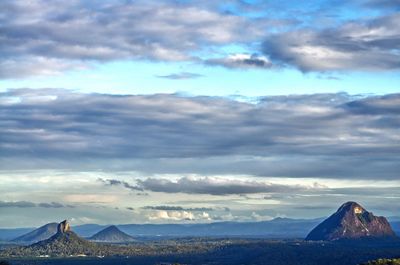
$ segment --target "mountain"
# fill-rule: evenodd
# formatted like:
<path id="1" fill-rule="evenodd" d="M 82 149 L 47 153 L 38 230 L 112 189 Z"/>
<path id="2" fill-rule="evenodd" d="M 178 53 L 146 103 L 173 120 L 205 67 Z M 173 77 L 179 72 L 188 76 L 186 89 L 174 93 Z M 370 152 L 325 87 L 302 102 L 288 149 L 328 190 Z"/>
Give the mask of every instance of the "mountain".
<path id="1" fill-rule="evenodd" d="M 58 224 L 57 229 L 57 233 L 48 239 L 41 241 L 24 248 L 25 253 L 35 253 L 36 257 L 38 255 L 65 256 L 71 256 L 91 254 L 98 252 L 98 248 L 96 244 L 81 238 L 72 231 L 71 231 L 69 223 L 66 220 Z"/>
<path id="2" fill-rule="evenodd" d="M 30 232 L 20 236 L 12 240 L 13 242 L 20 243 L 35 243 L 49 238 L 55 234 L 56 234 L 58 224 L 56 223 L 49 223 L 34 230 Z"/>
<path id="3" fill-rule="evenodd" d="M 355 202 L 347 202 L 340 207 L 335 213 L 325 220 L 311 231 L 306 238 L 306 240 L 330 240 L 328 241 L 343 239 L 379 238 L 388 238 L 395 237 L 395 234 L 385 217 L 374 216 L 373 213 L 369 212 L 357 203 Z"/>
<path id="4" fill-rule="evenodd" d="M 97 233 L 88 239 L 92 241 L 104 242 L 115 243 L 130 242 L 135 241 L 135 239 L 129 235 L 119 230 L 116 226 L 112 225 Z"/>

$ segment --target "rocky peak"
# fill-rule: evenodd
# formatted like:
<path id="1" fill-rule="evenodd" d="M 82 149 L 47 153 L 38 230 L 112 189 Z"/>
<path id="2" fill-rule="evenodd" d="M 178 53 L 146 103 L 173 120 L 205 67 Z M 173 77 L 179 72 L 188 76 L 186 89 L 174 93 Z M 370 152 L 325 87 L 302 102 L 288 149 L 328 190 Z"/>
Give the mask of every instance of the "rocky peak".
<path id="1" fill-rule="evenodd" d="M 371 212 L 369 212 L 356 202 L 346 202 L 332 215 L 311 231 L 305 240 L 327 240 L 350 239 L 358 239 L 368 237 L 376 238 L 387 237 L 396 237 L 388 221 L 384 217 L 376 216 Z"/>
<path id="2" fill-rule="evenodd" d="M 70 226 L 67 220 L 66 220 L 62 221 L 62 222 L 58 224 L 57 231 L 58 234 L 63 234 L 70 231 Z"/>

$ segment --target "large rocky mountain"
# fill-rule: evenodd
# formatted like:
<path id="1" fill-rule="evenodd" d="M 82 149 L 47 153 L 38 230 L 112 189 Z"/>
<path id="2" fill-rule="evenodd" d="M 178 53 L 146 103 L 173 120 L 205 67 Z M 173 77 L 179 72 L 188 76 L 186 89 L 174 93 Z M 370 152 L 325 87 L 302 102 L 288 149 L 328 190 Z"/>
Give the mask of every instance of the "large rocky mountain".
<path id="1" fill-rule="evenodd" d="M 18 243 L 30 244 L 38 242 L 49 238 L 57 233 L 57 229 L 58 223 L 50 223 L 45 225 L 44 225 L 30 232 L 16 238 L 11 241 Z"/>
<path id="2" fill-rule="evenodd" d="M 311 231 L 306 238 L 306 240 L 330 240 L 328 241 L 343 239 L 352 239 L 375 238 L 388 238 L 395 237 L 395 234 L 385 217 L 376 216 L 364 209 L 362 206 L 355 202 L 347 202 L 340 207 L 335 213 L 325 220 Z"/>
<path id="3" fill-rule="evenodd" d="M 131 242 L 135 241 L 135 239 L 129 235 L 119 230 L 116 226 L 112 225 L 102 230 L 94 235 L 90 238 L 89 239 L 93 241 L 100 242 L 118 243 L 127 242 Z"/>
<path id="4" fill-rule="evenodd" d="M 48 239 L 41 241 L 23 249 L 27 254 L 32 253 L 36 256 L 40 255 L 63 256 L 70 256 L 83 255 L 97 253 L 99 250 L 97 245 L 82 238 L 81 238 L 72 231 L 71 231 L 69 223 L 66 220 L 58 224 L 57 229 L 57 233 Z"/>

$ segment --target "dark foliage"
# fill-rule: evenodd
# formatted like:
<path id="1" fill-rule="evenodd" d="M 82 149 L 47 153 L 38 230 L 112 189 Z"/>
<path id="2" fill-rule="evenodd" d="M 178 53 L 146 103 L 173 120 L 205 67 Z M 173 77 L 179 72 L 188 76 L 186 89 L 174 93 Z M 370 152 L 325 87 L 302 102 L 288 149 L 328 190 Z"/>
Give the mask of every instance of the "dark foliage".
<path id="1" fill-rule="evenodd" d="M 143 265 L 166 264 L 182 264 L 201 265 L 210 264 L 233 265 L 238 264 L 267 265 L 321 265 L 353 265 L 362 264 L 370 260 L 375 260 L 381 258 L 397 258 L 400 252 L 400 241 L 385 240 L 377 241 L 372 240 L 364 241 L 316 242 L 309 242 L 298 240 L 285 241 L 279 240 L 247 239 L 229 239 L 187 238 L 183 239 L 135 243 L 126 245 L 116 245 L 94 244 L 105 254 L 110 254 L 103 257 L 61 257 L 45 258 L 31 257 L 9 258 L 13 265 L 84 265 L 139 264 Z"/>
<path id="2" fill-rule="evenodd" d="M 370 261 L 366 263 L 362 264 L 363 265 L 400 265 L 400 259 L 377 259 L 379 260 L 371 261 Z"/>

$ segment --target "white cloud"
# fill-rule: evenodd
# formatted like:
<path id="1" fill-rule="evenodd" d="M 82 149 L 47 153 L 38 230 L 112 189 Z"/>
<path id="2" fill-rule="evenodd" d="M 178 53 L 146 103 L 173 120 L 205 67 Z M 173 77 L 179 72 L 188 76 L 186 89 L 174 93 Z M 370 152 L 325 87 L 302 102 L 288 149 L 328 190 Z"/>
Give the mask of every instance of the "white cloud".
<path id="1" fill-rule="evenodd" d="M 212 220 L 210 216 L 207 212 L 196 213 L 188 211 L 174 211 L 156 210 L 148 214 L 149 221 L 150 220 L 154 220 L 152 221 L 159 220 L 180 221 L 202 221 L 207 220 L 205 221 L 210 221 Z"/>

